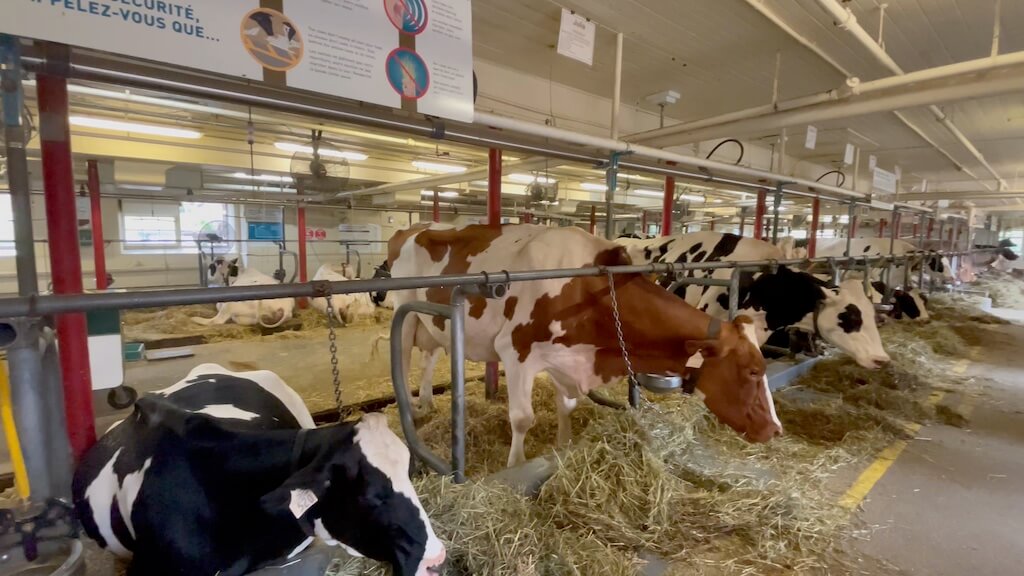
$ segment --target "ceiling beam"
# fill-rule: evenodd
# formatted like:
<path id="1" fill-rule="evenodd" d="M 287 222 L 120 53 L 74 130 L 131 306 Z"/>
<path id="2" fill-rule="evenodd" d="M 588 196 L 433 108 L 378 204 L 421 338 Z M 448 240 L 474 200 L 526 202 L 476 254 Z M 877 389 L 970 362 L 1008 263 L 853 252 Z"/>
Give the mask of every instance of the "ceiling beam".
<path id="1" fill-rule="evenodd" d="M 954 191 L 900 194 L 899 198 L 903 201 L 923 201 L 946 200 L 970 200 L 993 199 L 1003 199 L 1024 198 L 1024 190 L 1014 190 L 992 191 L 987 190 L 985 191 Z"/>

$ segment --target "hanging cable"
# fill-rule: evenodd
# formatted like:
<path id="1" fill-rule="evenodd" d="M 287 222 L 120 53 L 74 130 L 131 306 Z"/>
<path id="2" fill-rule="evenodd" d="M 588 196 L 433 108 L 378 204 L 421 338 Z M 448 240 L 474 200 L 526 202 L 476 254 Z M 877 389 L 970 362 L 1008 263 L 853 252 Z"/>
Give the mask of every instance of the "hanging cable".
<path id="1" fill-rule="evenodd" d="M 845 173 L 838 169 L 829 171 L 823 174 L 816 179 L 816 182 L 821 182 L 823 178 L 829 175 L 833 174 L 837 174 L 837 181 L 836 186 L 841 187 L 845 184 L 846 178 Z"/>
<path id="2" fill-rule="evenodd" d="M 739 140 L 730 138 L 723 140 L 714 146 L 710 152 L 706 155 L 706 159 L 710 159 L 713 154 L 723 145 L 729 143 L 733 143 L 737 145 L 739 149 L 739 154 L 738 159 L 733 163 L 738 166 L 742 161 L 744 157 L 745 151 L 744 145 Z"/>

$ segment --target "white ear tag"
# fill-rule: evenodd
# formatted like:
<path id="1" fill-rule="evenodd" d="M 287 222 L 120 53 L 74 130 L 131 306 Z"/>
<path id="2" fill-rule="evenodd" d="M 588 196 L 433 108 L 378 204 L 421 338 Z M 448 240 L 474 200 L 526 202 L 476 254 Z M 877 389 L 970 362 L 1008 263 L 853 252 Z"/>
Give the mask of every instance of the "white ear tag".
<path id="1" fill-rule="evenodd" d="M 295 518 L 299 518 L 314 505 L 319 501 L 313 492 L 307 489 L 295 489 L 291 491 L 291 499 L 289 504 L 289 508 Z"/>

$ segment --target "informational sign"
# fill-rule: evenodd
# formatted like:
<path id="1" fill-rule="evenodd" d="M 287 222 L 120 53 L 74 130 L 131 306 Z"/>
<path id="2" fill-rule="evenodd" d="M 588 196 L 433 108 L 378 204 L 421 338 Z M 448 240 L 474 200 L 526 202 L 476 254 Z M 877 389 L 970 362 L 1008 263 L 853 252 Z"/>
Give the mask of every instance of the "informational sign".
<path id="1" fill-rule="evenodd" d="M 814 150 L 816 146 L 817 132 L 817 128 L 812 125 L 808 125 L 806 134 L 805 143 L 805 148 Z"/>
<path id="2" fill-rule="evenodd" d="M 321 228 L 306 228 L 306 240 L 325 240 L 327 235 L 325 229 Z"/>
<path id="3" fill-rule="evenodd" d="M 250 221 L 265 222 L 281 222 L 283 215 L 283 207 L 279 206 L 255 204 L 248 204 L 244 206 L 244 214 L 246 219 Z"/>
<path id="4" fill-rule="evenodd" d="M 0 33 L 58 42 L 227 75 L 258 80 L 278 86 L 302 89 L 468 122 L 473 120 L 472 0 L 222 0 L 202 2 L 135 0 L 6 0 L 0 3 Z"/>
<path id="5" fill-rule="evenodd" d="M 562 14 L 557 49 L 558 53 L 592 66 L 595 44 L 596 26 L 594 22 L 567 9 L 562 8 Z"/>
<path id="6" fill-rule="evenodd" d="M 365 241 L 372 241 L 376 242 L 381 240 L 381 227 L 377 224 L 341 224 L 338 228 L 340 235 L 340 240 L 352 242 Z"/>
<path id="7" fill-rule="evenodd" d="M 896 192 L 896 184 L 897 182 L 896 175 L 892 172 L 887 171 L 876 167 L 873 173 L 873 189 L 877 191 L 893 194 Z"/>
<path id="8" fill-rule="evenodd" d="M 847 143 L 845 149 L 843 164 L 848 165 L 852 165 L 854 161 L 855 151 L 855 146 L 851 143 Z"/>
<path id="9" fill-rule="evenodd" d="M 281 221 L 273 222 L 259 222 L 251 220 L 247 222 L 248 236 L 248 240 L 271 240 L 275 241 L 283 239 L 283 227 Z"/>
<path id="10" fill-rule="evenodd" d="M 874 155 L 869 155 L 869 161 L 868 165 L 869 171 L 874 171 L 877 167 L 877 157 Z"/>

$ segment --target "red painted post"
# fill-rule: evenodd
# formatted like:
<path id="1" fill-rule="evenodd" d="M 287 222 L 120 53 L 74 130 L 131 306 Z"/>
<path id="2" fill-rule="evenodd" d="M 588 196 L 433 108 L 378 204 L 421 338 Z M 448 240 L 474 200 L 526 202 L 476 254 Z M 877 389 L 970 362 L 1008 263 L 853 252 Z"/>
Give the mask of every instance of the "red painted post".
<path id="1" fill-rule="evenodd" d="M 851 238 L 856 238 L 857 230 L 858 217 L 854 214 L 849 221 L 848 230 L 848 236 Z"/>
<path id="2" fill-rule="evenodd" d="M 766 198 L 767 190 L 761 188 L 757 193 L 757 201 L 754 222 L 754 231 L 753 238 L 757 240 L 761 240 L 763 236 L 764 217 L 766 212 Z"/>
<path id="3" fill-rule="evenodd" d="M 885 234 L 884 233 L 887 222 L 886 218 L 880 218 L 878 224 L 877 235 L 878 233 L 878 238 L 884 238 Z"/>
<path id="4" fill-rule="evenodd" d="M 88 187 L 90 200 L 93 243 L 95 283 L 97 290 L 104 290 L 108 289 L 105 255 L 105 243 L 103 229 L 100 195 L 100 185 L 97 160 L 89 160 L 87 164 L 88 172 Z"/>
<path id="5" fill-rule="evenodd" d="M 440 212 L 439 193 L 436 189 L 433 191 L 432 208 L 432 221 L 436 223 L 440 223 Z"/>
<path id="6" fill-rule="evenodd" d="M 501 222 L 501 189 L 502 167 L 502 152 L 500 149 L 490 148 L 488 156 L 488 184 L 487 211 L 488 225 L 495 226 L 500 226 Z"/>
<path id="7" fill-rule="evenodd" d="M 913 222 L 913 227 L 912 236 L 915 240 L 918 236 L 919 232 L 919 227 L 920 229 L 919 223 L 924 217 L 923 215 L 917 219 Z"/>
<path id="8" fill-rule="evenodd" d="M 533 222 L 533 214 L 530 212 L 525 212 L 522 217 L 522 223 L 527 224 L 532 224 Z"/>
<path id="9" fill-rule="evenodd" d="M 820 198 L 816 197 L 812 200 L 812 215 L 808 239 L 808 258 L 814 258 L 816 254 L 816 247 L 820 217 Z"/>
<path id="10" fill-rule="evenodd" d="M 81 294 L 83 287 L 70 135 L 67 78 L 48 74 L 38 74 L 37 79 L 37 93 L 40 123 L 40 135 L 43 172 L 45 208 L 53 289 L 55 294 Z M 60 315 L 56 318 L 60 362 L 62 373 L 67 430 L 73 455 L 76 462 L 96 441 L 94 419 L 86 317 L 81 313 Z"/>
<path id="11" fill-rule="evenodd" d="M 928 218 L 927 235 L 927 240 L 931 240 L 933 232 L 934 224 L 934 218 L 930 217 Z M 921 249 L 925 249 L 927 247 L 922 246 Z"/>
<path id="12" fill-rule="evenodd" d="M 901 234 L 902 220 L 902 213 L 896 211 L 893 217 L 893 222 L 891 228 L 891 237 L 894 241 L 900 239 Z"/>
<path id="13" fill-rule="evenodd" d="M 597 221 L 596 216 L 596 206 L 591 206 L 590 213 L 589 231 L 592 235 L 596 233 L 596 225 Z"/>
<path id="14" fill-rule="evenodd" d="M 666 176 L 665 181 L 663 200 L 662 213 L 661 236 L 669 236 L 672 232 L 672 219 L 675 196 L 675 178 L 672 176 Z M 674 162 L 669 162 L 668 165 L 674 165 Z"/>
<path id="15" fill-rule="evenodd" d="M 501 226 L 501 190 L 502 168 L 502 150 L 495 148 L 490 148 L 488 156 L 488 185 L 487 208 L 488 226 Z M 497 399 L 499 384 L 499 367 L 497 362 L 487 362 L 485 368 L 485 398 L 492 401 Z"/>

